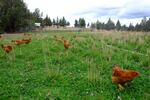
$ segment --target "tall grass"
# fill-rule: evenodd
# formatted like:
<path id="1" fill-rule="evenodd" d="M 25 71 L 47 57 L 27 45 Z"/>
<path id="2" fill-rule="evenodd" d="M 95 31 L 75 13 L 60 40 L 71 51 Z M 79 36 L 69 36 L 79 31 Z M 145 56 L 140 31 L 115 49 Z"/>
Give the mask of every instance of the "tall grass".
<path id="1" fill-rule="evenodd" d="M 149 82 L 150 82 L 149 76 L 150 54 L 150 36 L 148 33 L 118 32 L 114 31 L 90 32 L 62 32 L 38 32 L 32 33 L 32 43 L 26 45 L 16 46 L 13 52 L 4 56 L 4 52 L 1 48 L 0 51 L 0 99 L 3 100 L 13 99 L 11 100 L 21 99 L 25 100 L 38 99 L 45 100 L 43 99 L 69 100 L 85 100 L 83 99 L 92 100 L 115 100 L 119 98 L 123 100 L 149 100 L 150 96 L 149 88 L 150 88 Z M 133 69 L 140 72 L 140 76 L 134 80 L 129 86 L 127 86 L 123 92 L 118 92 L 117 86 L 111 82 L 112 67 L 114 64 L 118 64 L 122 67 L 126 69 Z M 63 36 L 71 42 L 71 48 L 65 50 L 62 43 L 59 43 L 53 39 L 54 35 L 56 35 L 60 37 Z M 10 43 L 11 39 L 15 39 L 26 38 L 22 35 L 6 35 L 4 39 L 0 41 L 0 44 Z M 10 60 L 7 56 L 11 57 Z"/>

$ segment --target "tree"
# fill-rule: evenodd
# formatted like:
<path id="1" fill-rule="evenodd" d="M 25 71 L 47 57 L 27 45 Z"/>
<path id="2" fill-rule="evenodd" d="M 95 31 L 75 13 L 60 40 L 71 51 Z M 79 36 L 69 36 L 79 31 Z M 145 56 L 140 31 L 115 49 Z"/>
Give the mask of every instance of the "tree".
<path id="1" fill-rule="evenodd" d="M 150 31 L 150 17 L 149 19 L 146 23 L 147 29 L 147 31 Z"/>
<path id="2" fill-rule="evenodd" d="M 102 23 L 102 29 L 106 29 L 106 24 L 104 23 Z"/>
<path id="3" fill-rule="evenodd" d="M 86 25 L 85 20 L 84 18 L 79 18 L 79 27 L 81 28 L 85 28 Z"/>
<path id="4" fill-rule="evenodd" d="M 134 31 L 134 27 L 130 22 L 129 28 L 128 26 L 128 31 Z"/>
<path id="5" fill-rule="evenodd" d="M 134 31 L 141 31 L 142 29 L 141 25 L 137 23 L 138 24 L 136 24 L 134 29 L 136 30 Z"/>
<path id="6" fill-rule="evenodd" d="M 141 20 L 141 25 L 142 31 L 146 31 L 147 26 L 146 25 L 147 20 L 146 17 L 143 17 L 142 22 Z"/>
<path id="7" fill-rule="evenodd" d="M 56 23 L 57 29 L 59 26 L 59 18 L 57 16 Z"/>
<path id="8" fill-rule="evenodd" d="M 101 23 L 97 20 L 96 24 L 96 28 L 99 30 L 101 27 Z"/>
<path id="9" fill-rule="evenodd" d="M 106 24 L 106 28 L 107 30 L 111 30 L 115 28 L 115 24 L 114 23 L 111 19 L 110 17 L 108 21 Z"/>
<path id="10" fill-rule="evenodd" d="M 75 27 L 79 27 L 79 23 L 78 20 L 75 20 L 74 28 Z"/>
<path id="11" fill-rule="evenodd" d="M 52 24 L 55 25 L 56 25 L 56 22 L 54 18 Z"/>
<path id="12" fill-rule="evenodd" d="M 116 29 L 119 30 L 121 29 L 121 25 L 119 19 L 116 24 Z"/>
<path id="13" fill-rule="evenodd" d="M 125 31 L 129 28 L 125 25 L 123 25 L 122 27 L 121 25 L 121 30 L 124 31 Z"/>
<path id="14" fill-rule="evenodd" d="M 47 14 L 44 20 L 44 26 L 52 26 L 52 24 L 51 20 L 48 16 Z"/>
<path id="15" fill-rule="evenodd" d="M 59 20 L 59 26 L 61 26 L 65 27 L 67 24 L 67 22 L 64 16 L 63 18 Z"/>
<path id="16" fill-rule="evenodd" d="M 48 21 L 48 25 L 51 26 L 52 26 L 52 22 L 49 16 Z"/>
<path id="17" fill-rule="evenodd" d="M 70 22 L 68 22 L 67 21 L 66 26 L 69 26 L 70 24 Z"/>
<path id="18" fill-rule="evenodd" d="M 66 20 L 64 16 L 62 19 L 62 25 L 63 27 L 66 26 Z"/>
<path id="19" fill-rule="evenodd" d="M 31 19 L 32 17 L 30 16 L 32 16 L 30 12 L 27 8 L 25 2 L 24 4 L 23 0 L 1 0 L 0 3 L 0 29 L 3 31 L 8 32 L 12 32 L 21 31 L 19 30 L 24 29 L 28 27 L 29 25 L 30 27 Z"/>
<path id="20" fill-rule="evenodd" d="M 91 23 L 91 27 L 92 29 L 96 28 L 96 24 L 95 23 Z"/>
<path id="21" fill-rule="evenodd" d="M 87 27 L 90 27 L 90 23 L 89 24 L 88 22 Z"/>
<path id="22" fill-rule="evenodd" d="M 42 26 L 44 26 L 44 22 L 42 18 L 43 14 L 43 12 L 40 12 L 39 8 L 36 8 L 34 12 L 33 13 L 33 17 L 34 23 L 41 23 Z"/>
<path id="23" fill-rule="evenodd" d="M 59 21 L 59 25 L 62 26 L 63 26 L 63 23 L 61 18 Z"/>
<path id="24" fill-rule="evenodd" d="M 85 19 L 83 18 L 79 18 L 79 20 L 75 20 L 75 22 L 74 27 L 78 27 L 83 28 L 86 26 Z"/>

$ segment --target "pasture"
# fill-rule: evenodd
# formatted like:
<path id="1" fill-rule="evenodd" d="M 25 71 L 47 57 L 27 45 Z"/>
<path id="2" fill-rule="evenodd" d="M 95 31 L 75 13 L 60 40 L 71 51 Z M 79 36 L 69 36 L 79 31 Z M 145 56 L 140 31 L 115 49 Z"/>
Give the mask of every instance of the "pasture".
<path id="1" fill-rule="evenodd" d="M 15 47 L 11 53 L 7 54 L 0 47 L 0 100 L 61 100 L 126 100 L 150 100 L 150 33 L 122 32 L 109 31 L 95 32 L 60 32 L 32 32 L 32 42 L 29 44 L 20 45 Z M 118 87 L 111 82 L 112 67 L 115 63 L 126 69 L 133 69 L 140 72 L 140 76 L 136 78 L 127 86 L 126 86 L 124 91 L 118 91 Z M 14 34 L 12 35 L 4 35 L 2 39 L 0 39 L 0 44 L 4 44 L 11 43 L 11 40 L 17 39 L 27 38 L 21 34 Z M 70 42 L 71 46 L 67 51 L 62 44 L 54 40 L 54 35 L 60 37 L 64 37 Z"/>

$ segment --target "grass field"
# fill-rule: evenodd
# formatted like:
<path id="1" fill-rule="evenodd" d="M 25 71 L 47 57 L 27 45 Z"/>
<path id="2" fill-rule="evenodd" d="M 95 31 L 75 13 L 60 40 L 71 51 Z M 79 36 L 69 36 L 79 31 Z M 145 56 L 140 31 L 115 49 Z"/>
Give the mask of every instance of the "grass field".
<path id="1" fill-rule="evenodd" d="M 14 50 L 10 54 L 6 54 L 0 47 L 0 100 L 60 100 L 125 100 L 150 100 L 150 33 L 120 32 L 107 32 L 101 31 L 103 32 L 39 32 L 32 32 L 32 41 L 29 45 L 24 45 L 16 46 Z M 140 76 L 136 78 L 126 87 L 124 91 L 119 92 L 117 86 L 111 82 L 112 67 L 115 63 L 126 69 L 133 69 L 140 72 Z M 69 40 L 71 44 L 71 48 L 65 50 L 62 44 L 54 40 L 54 35 L 63 36 Z M 22 35 L 4 35 L 4 38 L 0 40 L 0 44 L 10 43 L 11 39 L 26 38 Z"/>

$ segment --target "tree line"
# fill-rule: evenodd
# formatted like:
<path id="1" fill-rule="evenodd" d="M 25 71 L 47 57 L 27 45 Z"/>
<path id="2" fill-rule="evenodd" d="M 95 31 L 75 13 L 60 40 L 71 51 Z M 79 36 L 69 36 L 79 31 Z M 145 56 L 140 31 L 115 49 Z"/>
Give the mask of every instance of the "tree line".
<path id="1" fill-rule="evenodd" d="M 129 26 L 123 25 L 122 26 L 119 20 L 118 20 L 116 24 L 111 20 L 111 18 L 108 19 L 107 23 L 102 22 L 101 23 L 98 19 L 97 22 L 93 23 L 91 23 L 91 27 L 92 29 L 96 29 L 101 30 L 99 29 L 110 30 L 127 31 L 146 31 L 146 32 L 150 31 L 150 17 L 147 21 L 147 18 L 145 17 L 140 21 L 142 22 L 138 23 L 134 26 L 134 25 L 130 23 L 130 25 Z"/>
<path id="2" fill-rule="evenodd" d="M 55 20 L 54 17 L 52 21 L 50 17 L 47 16 L 49 15 L 46 15 L 46 16 L 41 23 L 41 26 L 57 26 L 58 29 L 59 25 L 61 27 L 65 27 L 70 25 L 70 22 L 66 20 L 64 16 L 62 18 L 58 18 L 58 16 Z M 37 22 L 38 22 L 38 21 L 37 20 Z"/>
<path id="3" fill-rule="evenodd" d="M 79 18 L 79 20 L 75 19 L 74 27 L 83 28 L 84 28 L 86 27 L 86 23 L 84 18 Z"/>

